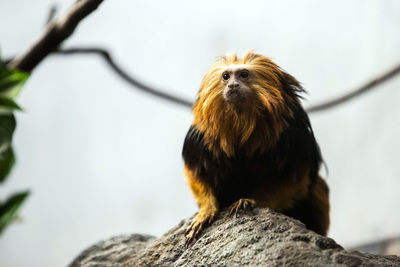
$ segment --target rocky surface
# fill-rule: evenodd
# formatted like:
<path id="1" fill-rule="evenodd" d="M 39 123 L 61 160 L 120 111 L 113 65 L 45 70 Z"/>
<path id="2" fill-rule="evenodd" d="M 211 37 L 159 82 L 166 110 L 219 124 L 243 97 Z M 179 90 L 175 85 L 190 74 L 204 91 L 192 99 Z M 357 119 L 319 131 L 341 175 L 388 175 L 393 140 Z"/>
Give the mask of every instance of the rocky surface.
<path id="1" fill-rule="evenodd" d="M 207 228 L 203 232 L 196 242 L 186 249 L 184 245 L 184 232 L 191 219 L 187 219 L 159 238 L 138 234 L 116 237 L 98 243 L 84 251 L 69 265 L 73 267 L 82 266 L 86 267 L 99 266 L 216 266 L 368 266 L 400 266 L 400 258 L 396 256 L 382 256 L 345 250 L 332 239 L 321 236 L 307 229 L 300 222 L 268 209 L 256 209 L 246 212 L 237 218 L 230 217 L 226 212 L 220 213 L 216 220 Z"/>
<path id="2" fill-rule="evenodd" d="M 358 250 L 364 252 L 375 254 L 386 255 L 395 255 L 400 256 L 400 237 L 398 236 L 394 237 L 376 241 L 357 246 L 358 247 L 351 248 L 354 250 Z"/>

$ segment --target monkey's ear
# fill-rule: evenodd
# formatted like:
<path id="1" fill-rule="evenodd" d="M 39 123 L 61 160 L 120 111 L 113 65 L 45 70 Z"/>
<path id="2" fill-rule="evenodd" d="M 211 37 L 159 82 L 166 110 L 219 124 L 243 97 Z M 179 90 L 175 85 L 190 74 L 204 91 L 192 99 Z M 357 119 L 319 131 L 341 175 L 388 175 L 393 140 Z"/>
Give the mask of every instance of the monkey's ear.
<path id="1" fill-rule="evenodd" d="M 280 81 L 282 85 L 282 89 L 291 96 L 298 98 L 302 98 L 301 94 L 302 94 L 306 93 L 305 89 L 301 86 L 300 82 L 298 82 L 296 78 L 289 74 L 284 71 L 282 71 L 282 74 L 280 78 Z"/>

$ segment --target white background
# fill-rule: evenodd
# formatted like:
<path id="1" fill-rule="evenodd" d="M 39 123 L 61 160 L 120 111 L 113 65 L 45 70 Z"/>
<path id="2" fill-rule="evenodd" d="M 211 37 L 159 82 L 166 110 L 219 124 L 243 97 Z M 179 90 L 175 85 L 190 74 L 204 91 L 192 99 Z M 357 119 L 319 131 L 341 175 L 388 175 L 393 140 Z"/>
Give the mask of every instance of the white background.
<path id="1" fill-rule="evenodd" d="M 32 193 L 20 212 L 23 222 L 11 225 L 0 237 L 0 266 L 65 266 L 82 250 L 97 241 L 123 233 L 144 233 L 159 236 L 184 218 L 196 212 L 197 208 L 186 184 L 182 171 L 181 146 L 193 116 L 188 109 L 155 98 L 139 92 L 117 77 L 101 59 L 95 56 L 50 56 L 35 70 L 17 100 L 26 111 L 17 115 L 18 125 L 14 141 L 18 162 L 6 183 L 0 186 L 0 194 L 3 199 L 17 190 L 30 189 Z M 394 1 L 236 1 L 148 1 L 108 0 L 94 13 L 84 20 L 65 46 L 99 45 L 110 50 L 120 64 L 143 81 L 190 99 L 194 99 L 204 72 L 217 56 L 229 51 L 236 51 L 241 56 L 248 48 L 268 56 L 301 81 L 309 93 L 305 106 L 336 96 L 358 86 L 400 62 L 400 1 Z M 399 165 L 400 107 L 400 76 L 383 85 L 377 90 L 337 108 L 311 115 L 311 120 L 329 170 L 328 182 L 331 189 L 332 221 L 329 235 L 346 247 L 382 238 L 400 235 L 400 169 Z M 5 57 L 22 52 L 42 33 L 48 12 L 55 0 L 0 0 L 0 37 L 1 53 Z M 74 1 L 59 3 L 59 14 L 63 14 Z"/>

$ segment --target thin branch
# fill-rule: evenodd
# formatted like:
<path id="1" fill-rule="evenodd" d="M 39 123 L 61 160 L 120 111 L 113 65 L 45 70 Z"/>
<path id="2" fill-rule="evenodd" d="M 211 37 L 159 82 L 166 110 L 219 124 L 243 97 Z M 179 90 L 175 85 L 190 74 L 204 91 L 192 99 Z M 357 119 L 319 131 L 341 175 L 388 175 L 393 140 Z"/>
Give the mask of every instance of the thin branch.
<path id="1" fill-rule="evenodd" d="M 8 58 L 3 58 L 1 64 L 6 65 L 7 65 L 16 57 L 6 57 Z"/>
<path id="2" fill-rule="evenodd" d="M 123 79 L 133 86 L 143 91 L 166 100 L 188 107 L 192 107 L 193 103 L 190 101 L 174 95 L 163 92 L 160 90 L 150 86 L 138 80 L 130 75 L 120 67 L 118 65 L 107 50 L 100 48 L 68 48 L 70 49 L 65 49 L 54 51 L 54 53 L 59 54 L 67 55 L 74 54 L 96 54 L 101 56 L 115 72 L 117 74 Z"/>
<path id="3" fill-rule="evenodd" d="M 306 109 L 309 113 L 316 112 L 328 109 L 337 106 L 357 97 L 373 89 L 379 85 L 389 80 L 399 74 L 400 74 L 400 64 L 380 76 L 373 79 L 362 86 L 350 92 L 338 97 L 316 105 L 310 107 L 310 108 Z"/>
<path id="4" fill-rule="evenodd" d="M 129 75 L 120 67 L 118 65 L 107 50 L 100 48 L 73 48 L 69 49 L 65 49 L 56 51 L 53 52 L 60 54 L 96 54 L 102 56 L 114 71 L 122 78 L 132 85 L 146 92 L 164 99 L 189 107 L 193 105 L 191 101 L 180 98 L 180 97 L 165 93 L 158 89 L 145 84 L 141 82 Z M 344 95 L 310 107 L 306 109 L 308 113 L 316 112 L 328 109 L 344 103 L 365 93 L 394 77 L 400 73 L 400 64 L 382 75 L 368 82 L 364 85 Z"/>
<path id="5" fill-rule="evenodd" d="M 101 55 L 115 72 L 122 78 L 132 85 L 141 90 L 156 96 L 187 107 L 191 107 L 193 103 L 180 97 L 169 94 L 147 85 L 141 82 L 129 75 L 122 68 L 118 66 L 110 55 L 106 50 L 99 48 L 75 48 L 62 50 L 58 50 L 62 42 L 70 36 L 76 28 L 80 21 L 96 9 L 104 0 L 78 0 L 68 13 L 61 19 L 53 21 L 56 10 L 54 6 L 51 9 L 48 18 L 48 25 L 46 31 L 38 41 L 27 51 L 23 55 L 11 59 L 10 62 L 5 61 L 10 68 L 16 68 L 25 71 L 30 72 L 48 55 L 53 52 L 60 54 L 78 54 L 87 53 Z M 378 85 L 392 78 L 400 73 L 400 65 L 381 76 L 374 79 L 363 86 L 351 92 L 339 97 L 311 107 L 306 110 L 309 112 L 315 112 L 327 109 L 336 106 L 352 99 L 374 88 Z"/>
<path id="6" fill-rule="evenodd" d="M 55 5 L 51 6 L 46 22 L 45 26 L 46 25 L 47 25 L 52 22 L 55 17 L 55 16 L 57 12 L 57 7 L 58 6 Z"/>
<path id="7" fill-rule="evenodd" d="M 25 71 L 30 72 L 50 53 L 58 48 L 62 42 L 72 34 L 79 23 L 83 19 L 97 8 L 104 0 L 82 0 L 76 2 L 69 12 L 61 19 L 51 22 L 47 27 L 45 32 L 42 36 L 28 51 L 12 60 L 8 65 L 11 68 L 16 68 Z"/>
<path id="8" fill-rule="evenodd" d="M 51 9 L 48 18 L 48 25 L 46 31 L 42 36 L 30 49 L 20 56 L 11 59 L 10 62 L 5 61 L 10 68 L 16 68 L 25 71 L 30 72 L 48 55 L 53 52 L 60 54 L 77 54 L 88 53 L 101 55 L 115 72 L 122 78 L 134 86 L 141 90 L 156 96 L 187 107 L 191 107 L 193 103 L 180 97 L 165 93 L 155 88 L 149 86 L 127 74 L 122 68 L 118 66 L 106 50 L 98 48 L 75 48 L 63 50 L 58 50 L 62 42 L 66 39 L 73 33 L 80 21 L 96 9 L 104 0 L 78 0 L 67 14 L 61 19 L 53 21 L 56 10 L 54 6 Z M 337 98 L 318 104 L 307 109 L 310 113 L 328 109 L 346 102 L 374 88 L 378 85 L 392 78 L 400 73 L 400 64 L 393 69 L 376 78 L 357 89 Z"/>

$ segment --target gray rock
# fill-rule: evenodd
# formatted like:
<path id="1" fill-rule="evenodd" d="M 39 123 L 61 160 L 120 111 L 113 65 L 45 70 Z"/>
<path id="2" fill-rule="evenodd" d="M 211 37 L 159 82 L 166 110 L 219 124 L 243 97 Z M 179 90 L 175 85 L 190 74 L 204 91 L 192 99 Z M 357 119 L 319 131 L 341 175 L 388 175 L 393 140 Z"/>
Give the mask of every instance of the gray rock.
<path id="1" fill-rule="evenodd" d="M 268 209 L 255 209 L 246 212 L 237 218 L 230 217 L 226 212 L 220 213 L 215 221 L 204 230 L 196 242 L 186 249 L 184 235 L 185 230 L 192 218 L 185 220 L 158 239 L 143 235 L 133 235 L 116 237 L 99 243 L 82 252 L 70 265 L 71 267 L 82 266 L 86 267 L 93 266 L 206 266 L 358 266 L 400 266 L 400 258 L 396 256 L 382 256 L 345 250 L 332 239 L 321 236 L 305 228 L 303 223 Z"/>
<path id="2" fill-rule="evenodd" d="M 375 254 L 385 255 L 389 255 L 393 254 L 399 256 L 400 256 L 400 237 L 398 236 L 399 237 L 394 237 L 376 241 L 365 244 L 352 248 L 354 250 L 358 250 L 364 252 Z"/>

